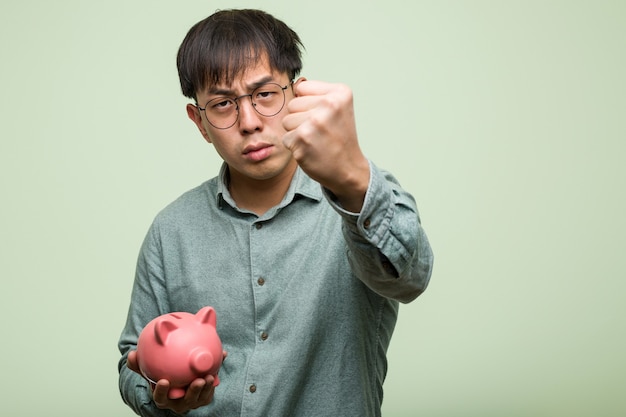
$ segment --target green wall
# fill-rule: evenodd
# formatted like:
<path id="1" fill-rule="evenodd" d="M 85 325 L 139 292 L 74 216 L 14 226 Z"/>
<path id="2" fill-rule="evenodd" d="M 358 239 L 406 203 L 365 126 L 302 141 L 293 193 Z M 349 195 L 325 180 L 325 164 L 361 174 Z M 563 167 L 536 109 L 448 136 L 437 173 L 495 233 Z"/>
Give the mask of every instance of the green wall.
<path id="1" fill-rule="evenodd" d="M 415 196 L 437 259 L 430 289 L 414 303 L 403 307 L 391 349 L 384 405 L 385 417 L 626 416 L 626 301 L 625 141 L 626 137 L 626 3 L 621 1 L 296 1 L 37 1 L 0 3 L 0 306 L 3 415 L 132 416 L 117 394 L 117 338 L 124 323 L 138 249 L 149 224 L 157 211 L 184 191 L 217 174 L 220 161 L 186 117 L 184 96 L 180 95 L 174 59 L 179 44 L 190 25 L 219 8 L 260 6 L 288 22 L 302 37 L 307 48 L 303 76 L 348 84 L 354 89 L 362 149 L 380 166 L 392 171 Z"/>

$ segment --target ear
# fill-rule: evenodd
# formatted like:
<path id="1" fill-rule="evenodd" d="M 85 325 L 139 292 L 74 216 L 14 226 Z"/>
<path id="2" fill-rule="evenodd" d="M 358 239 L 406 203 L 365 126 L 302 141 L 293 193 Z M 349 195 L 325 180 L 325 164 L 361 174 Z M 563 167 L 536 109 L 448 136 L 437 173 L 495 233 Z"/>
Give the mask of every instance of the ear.
<path id="1" fill-rule="evenodd" d="M 188 118 L 194 122 L 200 131 L 202 135 L 208 143 L 212 143 L 212 142 L 204 126 L 201 113 L 199 109 L 196 105 L 189 103 L 186 107 Z"/>
<path id="2" fill-rule="evenodd" d="M 216 315 L 215 311 L 212 307 L 208 306 L 207 306 L 205 307 L 204 307 L 196 313 L 196 316 L 198 320 L 205 324 L 209 324 L 214 327 L 216 326 Z"/>
<path id="3" fill-rule="evenodd" d="M 154 329 L 156 342 L 163 346 L 165 346 L 168 335 L 179 327 L 172 321 L 165 319 L 166 320 L 161 320 L 157 322 Z"/>

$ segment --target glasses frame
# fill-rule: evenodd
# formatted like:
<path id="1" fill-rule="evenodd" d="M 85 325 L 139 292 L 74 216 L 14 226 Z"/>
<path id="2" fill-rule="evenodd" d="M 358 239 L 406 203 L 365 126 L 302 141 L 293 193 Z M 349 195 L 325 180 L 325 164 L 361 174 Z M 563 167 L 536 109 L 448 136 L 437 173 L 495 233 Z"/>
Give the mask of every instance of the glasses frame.
<path id="1" fill-rule="evenodd" d="M 239 100 L 246 97 L 250 97 L 252 106 L 258 115 L 265 117 L 275 117 L 284 107 L 286 102 L 285 91 L 291 83 L 284 86 L 274 82 L 268 82 L 256 87 L 251 93 L 242 95 L 236 97 L 220 96 L 213 98 L 206 103 L 204 108 L 200 107 L 196 102 L 196 107 L 205 114 L 205 117 L 210 124 L 217 129 L 222 129 L 220 130 L 228 129 L 236 124 L 239 119 Z M 256 107 L 256 104 L 253 99 L 254 94 L 259 90 L 270 85 L 274 85 L 279 87 L 283 95 L 283 102 L 280 108 L 274 114 L 266 115 L 259 112 Z M 220 127 L 211 122 L 206 112 L 206 110 L 210 103 L 216 100 L 220 100 L 221 99 L 230 100 L 234 102 L 236 106 L 235 109 L 236 117 L 231 125 L 224 127 Z"/>

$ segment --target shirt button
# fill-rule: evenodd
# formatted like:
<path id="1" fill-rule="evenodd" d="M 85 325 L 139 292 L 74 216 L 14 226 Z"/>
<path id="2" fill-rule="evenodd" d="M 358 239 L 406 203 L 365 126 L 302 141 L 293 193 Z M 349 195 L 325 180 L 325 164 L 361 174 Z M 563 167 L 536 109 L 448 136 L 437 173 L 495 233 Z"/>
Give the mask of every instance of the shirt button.
<path id="1" fill-rule="evenodd" d="M 258 278 L 258 282 L 257 280 L 259 286 L 263 286 L 265 282 L 265 279 L 262 277 Z"/>
<path id="2" fill-rule="evenodd" d="M 256 223 L 255 226 L 257 230 L 262 228 L 263 226 L 263 224 L 261 223 Z"/>
<path id="3" fill-rule="evenodd" d="M 249 389 L 249 390 L 251 393 L 255 393 L 257 388 L 256 385 L 254 385 L 254 384 L 250 386 Z"/>
<path id="4" fill-rule="evenodd" d="M 269 335 L 265 332 L 262 332 L 261 335 L 261 340 L 265 341 L 266 339 L 267 341 L 268 336 Z"/>
<path id="5" fill-rule="evenodd" d="M 365 220 L 363 224 L 364 228 L 367 229 L 370 227 L 371 222 L 369 218 Z"/>

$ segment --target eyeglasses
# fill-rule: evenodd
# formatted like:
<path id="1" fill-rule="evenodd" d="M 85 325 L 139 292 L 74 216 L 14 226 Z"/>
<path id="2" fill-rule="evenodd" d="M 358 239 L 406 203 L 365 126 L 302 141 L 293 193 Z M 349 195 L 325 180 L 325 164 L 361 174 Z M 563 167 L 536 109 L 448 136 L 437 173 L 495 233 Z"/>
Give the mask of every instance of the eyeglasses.
<path id="1" fill-rule="evenodd" d="M 270 117 L 274 116 L 280 112 L 284 106 L 285 102 L 285 91 L 289 85 L 283 87 L 275 83 L 266 83 L 253 90 L 252 93 L 239 96 L 234 98 L 223 96 L 217 97 L 209 101 L 204 108 L 197 106 L 199 110 L 203 111 L 209 123 L 216 128 L 221 129 L 227 129 L 233 126 L 237 122 L 239 115 L 239 100 L 246 97 L 250 97 L 252 105 L 256 112 L 262 116 L 266 117 Z"/>

